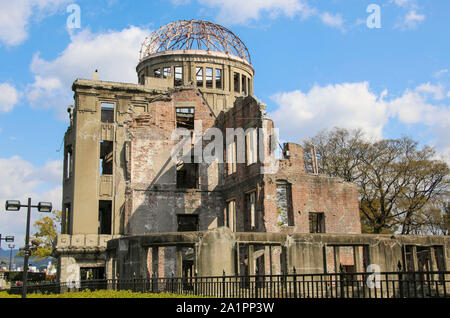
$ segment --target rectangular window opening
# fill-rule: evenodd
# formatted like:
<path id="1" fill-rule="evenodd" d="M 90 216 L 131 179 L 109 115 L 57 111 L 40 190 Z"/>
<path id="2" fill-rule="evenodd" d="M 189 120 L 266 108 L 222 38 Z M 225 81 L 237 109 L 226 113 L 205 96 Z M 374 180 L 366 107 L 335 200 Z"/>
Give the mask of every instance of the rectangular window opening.
<path id="1" fill-rule="evenodd" d="M 66 203 L 65 205 L 64 203 L 64 208 L 62 216 L 62 221 L 61 226 L 62 224 L 62 228 L 61 230 L 62 234 L 72 234 L 71 231 L 71 205 L 70 203 Z"/>
<path id="2" fill-rule="evenodd" d="M 203 68 L 201 67 L 196 67 L 196 86 L 199 87 L 203 87 Z"/>
<path id="3" fill-rule="evenodd" d="M 101 141 L 100 144 L 100 175 L 112 175 L 113 173 L 113 142 L 111 141 Z"/>
<path id="4" fill-rule="evenodd" d="M 198 215 L 196 215 L 192 214 L 192 215 L 185 214 L 183 215 L 177 215 L 177 218 L 178 232 L 189 232 L 194 231 L 194 232 L 199 230 L 199 219 Z"/>
<path id="5" fill-rule="evenodd" d="M 112 103 L 101 103 L 101 122 L 106 123 L 113 123 L 114 121 L 114 104 Z"/>
<path id="6" fill-rule="evenodd" d="M 105 201 L 101 200 L 100 202 L 99 200 L 99 223 L 98 234 L 101 235 L 111 235 L 112 229 L 111 230 L 112 220 L 112 201 Z"/>
<path id="7" fill-rule="evenodd" d="M 240 93 L 240 74 L 235 72 L 234 73 L 234 92 L 239 93 Z"/>
<path id="8" fill-rule="evenodd" d="M 240 92 L 244 95 L 247 95 L 247 77 L 244 75 L 242 75 L 242 83 L 241 88 L 242 92 Z"/>
<path id="9" fill-rule="evenodd" d="M 215 81 L 216 89 L 222 89 L 222 70 L 220 69 L 215 69 Z"/>
<path id="10" fill-rule="evenodd" d="M 256 209 L 256 191 L 254 191 L 246 194 L 246 202 L 247 216 L 246 229 L 247 231 L 251 230 L 255 230 L 257 226 Z"/>
<path id="11" fill-rule="evenodd" d="M 166 67 L 164 68 L 163 69 L 163 78 L 169 78 L 171 75 L 171 69 L 170 67 Z"/>
<path id="12" fill-rule="evenodd" d="M 66 148 L 65 163 L 65 169 L 66 167 L 65 174 L 65 179 L 69 179 L 72 177 L 73 161 L 73 151 L 71 146 L 70 146 Z"/>
<path id="13" fill-rule="evenodd" d="M 176 165 L 177 173 L 177 189 L 197 189 L 199 185 L 198 178 L 199 180 L 199 164 L 194 162 L 194 158 L 192 155 L 190 163 L 181 161 Z"/>
<path id="14" fill-rule="evenodd" d="M 277 183 L 276 192 L 277 198 L 278 226 L 294 226 L 293 210 L 292 203 L 292 193 L 291 184 L 286 181 L 280 180 Z"/>
<path id="15" fill-rule="evenodd" d="M 161 78 L 161 69 L 159 68 L 157 69 L 155 69 L 154 72 L 154 77 L 157 78 Z"/>
<path id="16" fill-rule="evenodd" d="M 190 130 L 194 130 L 195 109 L 194 107 L 186 107 L 184 108 L 176 108 L 176 114 L 177 128 L 184 128 Z"/>
<path id="17" fill-rule="evenodd" d="M 206 81 L 206 88 L 213 88 L 213 69 L 211 68 L 207 68 L 205 69 Z"/>
<path id="18" fill-rule="evenodd" d="M 174 70 L 174 86 L 182 86 L 183 84 L 183 67 L 175 67 Z"/>
<path id="19" fill-rule="evenodd" d="M 309 219 L 310 229 L 310 233 L 325 233 L 325 218 L 324 213 L 309 213 Z"/>

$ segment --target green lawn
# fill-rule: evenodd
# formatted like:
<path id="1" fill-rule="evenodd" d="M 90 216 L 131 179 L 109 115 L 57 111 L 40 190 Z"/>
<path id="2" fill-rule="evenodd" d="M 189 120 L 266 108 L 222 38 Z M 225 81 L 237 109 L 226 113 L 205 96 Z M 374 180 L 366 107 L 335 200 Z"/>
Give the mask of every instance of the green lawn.
<path id="1" fill-rule="evenodd" d="M 40 294 L 30 294 L 26 297 L 31 298 L 201 298 L 196 296 L 190 296 L 180 295 L 165 293 L 160 294 L 140 293 L 134 293 L 130 291 L 83 291 L 81 292 L 72 292 L 61 294 L 42 295 Z M 0 298 L 21 298 L 21 295 L 11 295 L 6 292 L 0 292 Z"/>

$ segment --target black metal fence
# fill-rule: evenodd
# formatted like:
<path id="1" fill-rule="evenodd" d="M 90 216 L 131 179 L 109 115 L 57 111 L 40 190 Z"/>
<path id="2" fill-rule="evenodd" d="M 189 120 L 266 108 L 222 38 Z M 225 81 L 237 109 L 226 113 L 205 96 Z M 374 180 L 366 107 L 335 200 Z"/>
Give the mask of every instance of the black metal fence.
<path id="1" fill-rule="evenodd" d="M 195 295 L 205 297 L 234 298 L 439 298 L 450 297 L 450 272 L 398 272 L 362 273 L 303 274 L 273 275 L 238 276 L 224 276 L 177 278 L 179 277 L 161 278 L 154 277 L 146 279 L 115 279 L 91 280 L 68 283 L 50 283 L 28 286 L 28 293 L 56 294 L 66 292 L 89 290 L 126 290 L 145 293 L 171 293 L 183 295 Z M 21 293 L 21 287 L 12 287 L 10 293 Z"/>

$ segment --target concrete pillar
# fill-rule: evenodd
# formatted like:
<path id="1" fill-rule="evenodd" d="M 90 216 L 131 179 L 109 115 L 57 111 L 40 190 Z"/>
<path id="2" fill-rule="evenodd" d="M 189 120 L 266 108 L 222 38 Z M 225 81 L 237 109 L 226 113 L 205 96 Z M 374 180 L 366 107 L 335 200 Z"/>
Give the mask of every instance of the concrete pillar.
<path id="1" fill-rule="evenodd" d="M 252 245 L 248 245 L 248 261 L 249 275 L 255 275 L 255 267 L 254 250 L 254 246 Z"/>
<path id="2" fill-rule="evenodd" d="M 199 249 L 198 256 L 198 276 L 222 276 L 224 269 L 227 275 L 234 275 L 234 260 L 235 256 L 234 249 L 235 244 L 234 240 L 234 236 L 230 229 L 225 227 L 214 229 L 207 231 L 201 239 L 198 248 Z"/>
<path id="3" fill-rule="evenodd" d="M 360 252 L 361 246 L 354 246 L 353 248 L 354 264 L 355 272 L 363 272 L 362 268 L 361 267 L 361 257 Z"/>
<path id="4" fill-rule="evenodd" d="M 333 246 L 334 252 L 334 257 L 335 269 L 335 273 L 339 273 L 340 271 L 340 247 L 338 246 Z"/>
<path id="5" fill-rule="evenodd" d="M 183 275 L 182 269 L 183 265 L 183 248 L 181 247 L 177 247 L 176 254 L 176 269 L 175 273 L 176 277 L 182 277 Z"/>
<path id="6" fill-rule="evenodd" d="M 148 247 L 141 247 L 139 251 L 140 253 L 139 265 L 140 265 L 139 271 L 139 275 L 138 277 L 145 279 L 149 278 L 149 274 L 148 257 Z"/>

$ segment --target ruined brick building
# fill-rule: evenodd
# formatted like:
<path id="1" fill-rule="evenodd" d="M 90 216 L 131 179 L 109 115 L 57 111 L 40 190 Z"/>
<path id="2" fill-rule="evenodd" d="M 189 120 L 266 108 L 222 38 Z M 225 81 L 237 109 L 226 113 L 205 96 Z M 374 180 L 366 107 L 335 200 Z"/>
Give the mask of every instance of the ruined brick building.
<path id="1" fill-rule="evenodd" d="M 138 84 L 100 81 L 100 73 L 94 72 L 92 80 L 78 79 L 73 83 L 75 106 L 70 109 L 71 121 L 65 136 L 62 233 L 58 236 L 54 253 L 58 257 L 60 281 L 68 278 L 145 277 L 154 274 L 163 277 L 174 273 L 178 276 L 222 274 L 223 269 L 229 274 L 286 273 L 296 266 L 299 271 L 311 273 L 340 270 L 363 271 L 369 263 L 381 264 L 384 270 L 396 270 L 397 261 L 418 268 L 424 265 L 442 269 L 449 265 L 449 239 L 428 237 L 422 238 L 361 235 L 357 185 L 306 171 L 302 146 L 294 143 L 282 144 L 282 159 L 262 160 L 273 157 L 278 143 L 274 137 L 274 123 L 267 115 L 265 105 L 253 95 L 254 72 L 246 45 L 228 29 L 206 21 L 178 21 L 162 27 L 143 43 L 140 60 L 137 66 Z M 226 136 L 230 128 L 243 130 L 230 139 L 213 139 L 224 147 L 222 152 L 215 150 L 216 160 L 206 163 L 204 153 L 213 137 L 205 138 L 212 128 Z M 182 145 L 193 151 L 174 156 L 179 140 L 172 136 L 177 127 L 189 132 L 189 143 Z"/>

